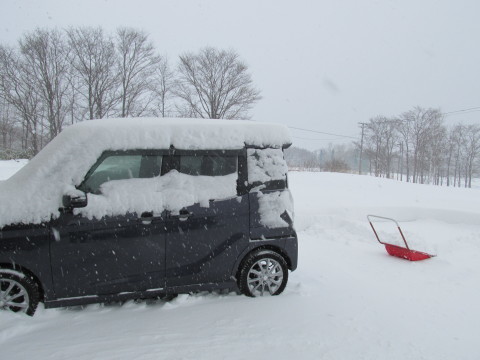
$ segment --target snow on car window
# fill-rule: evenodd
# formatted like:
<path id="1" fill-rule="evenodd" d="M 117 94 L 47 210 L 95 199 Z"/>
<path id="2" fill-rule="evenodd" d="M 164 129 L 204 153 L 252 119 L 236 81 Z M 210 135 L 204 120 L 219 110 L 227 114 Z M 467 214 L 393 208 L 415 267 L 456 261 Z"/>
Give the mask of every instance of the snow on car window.
<path id="1" fill-rule="evenodd" d="M 247 151 L 248 159 L 247 157 L 248 169 L 248 180 L 250 184 L 257 182 L 262 182 L 262 183 L 274 180 L 285 180 L 288 169 L 281 149 L 248 149 Z"/>
<path id="2" fill-rule="evenodd" d="M 81 214 L 89 218 L 100 218 L 106 215 L 113 216 L 128 213 L 141 213 L 147 211 L 159 214 L 165 210 L 177 213 L 183 208 L 198 203 L 204 207 L 209 207 L 209 200 L 216 200 L 234 197 L 237 193 L 237 174 L 222 176 L 197 176 L 182 174 L 174 169 L 168 173 L 160 177 L 145 179 L 116 180 L 104 183 L 100 188 L 101 194 L 89 194 L 87 207 L 75 210 L 76 214 Z"/>
<path id="3" fill-rule="evenodd" d="M 276 191 L 263 193 L 259 192 L 257 193 L 259 205 L 260 223 L 269 228 L 280 228 L 290 226 L 282 217 L 286 211 L 293 221 L 293 199 L 290 191 L 286 190 L 287 191 Z"/>

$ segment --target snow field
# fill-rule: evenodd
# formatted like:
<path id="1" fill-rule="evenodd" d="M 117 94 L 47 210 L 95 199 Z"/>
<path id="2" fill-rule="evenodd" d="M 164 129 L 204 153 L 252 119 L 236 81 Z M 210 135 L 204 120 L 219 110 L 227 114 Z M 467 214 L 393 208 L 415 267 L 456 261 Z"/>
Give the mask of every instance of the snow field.
<path id="1" fill-rule="evenodd" d="M 29 161 L 25 159 L 20 159 L 18 160 L 0 160 L 0 181 L 8 179 L 10 177 L 21 168 Z"/>
<path id="2" fill-rule="evenodd" d="M 0 345 L 2 356 L 9 359 L 193 359 L 241 359 L 263 357 L 278 359 L 473 359 L 480 359 L 480 351 L 477 344 L 480 331 L 480 264 L 480 191 L 476 189 L 456 189 L 410 184 L 364 176 L 323 173 L 302 173 L 290 172 L 289 179 L 295 205 L 295 222 L 299 237 L 299 268 L 291 274 L 285 291 L 281 296 L 252 299 L 234 294 L 211 294 L 182 295 L 169 302 L 155 300 L 74 308 L 45 310 L 41 306 L 34 318 L 4 312 L 0 312 Z M 383 246 L 378 244 L 366 218 L 367 213 L 396 218 L 412 248 L 437 253 L 437 257 L 419 262 L 412 262 L 388 256 Z M 380 223 L 382 235 L 395 237 L 395 231 L 385 223 Z M 1 164 L 0 175 L 5 173 Z"/>

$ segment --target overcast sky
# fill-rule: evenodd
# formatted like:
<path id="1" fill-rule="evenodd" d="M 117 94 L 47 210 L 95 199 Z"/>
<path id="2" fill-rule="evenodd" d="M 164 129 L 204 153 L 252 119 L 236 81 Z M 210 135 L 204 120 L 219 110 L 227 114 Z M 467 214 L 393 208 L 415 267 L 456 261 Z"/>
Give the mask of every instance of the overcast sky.
<path id="1" fill-rule="evenodd" d="M 38 27 L 101 26 L 110 31 L 119 26 L 131 26 L 147 31 L 160 53 L 167 54 L 173 65 L 179 54 L 209 46 L 236 50 L 249 66 L 256 87 L 262 91 L 263 99 L 253 108 L 253 119 L 283 123 L 290 126 L 355 137 L 359 136 L 358 122 L 364 122 L 377 115 L 394 116 L 415 106 L 440 108 L 444 112 L 480 107 L 480 0 L 400 0 L 396 1 L 378 0 L 285 1 L 281 0 L 155 0 L 0 0 L 0 39 L 2 43 L 15 44 L 22 34 Z M 341 143 L 350 139 L 292 130 L 296 146 L 314 149 L 330 143 Z M 470 111 L 447 116 L 446 123 L 480 123 L 480 111 Z"/>

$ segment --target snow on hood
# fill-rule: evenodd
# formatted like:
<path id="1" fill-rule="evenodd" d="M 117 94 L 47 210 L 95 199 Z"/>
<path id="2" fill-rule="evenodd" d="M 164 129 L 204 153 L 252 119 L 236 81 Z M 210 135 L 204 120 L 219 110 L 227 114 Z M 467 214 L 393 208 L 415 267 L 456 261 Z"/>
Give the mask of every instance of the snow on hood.
<path id="1" fill-rule="evenodd" d="M 9 179 L 0 183 L 0 227 L 15 223 L 40 223 L 58 217 L 62 196 L 81 183 L 87 172 L 105 150 L 145 149 L 168 149 L 171 145 L 178 149 L 240 149 L 246 146 L 280 148 L 292 142 L 287 128 L 283 125 L 240 120 L 221 120 L 189 119 L 129 118 L 127 119 L 106 119 L 85 121 L 68 127 L 54 139 L 24 167 Z"/>

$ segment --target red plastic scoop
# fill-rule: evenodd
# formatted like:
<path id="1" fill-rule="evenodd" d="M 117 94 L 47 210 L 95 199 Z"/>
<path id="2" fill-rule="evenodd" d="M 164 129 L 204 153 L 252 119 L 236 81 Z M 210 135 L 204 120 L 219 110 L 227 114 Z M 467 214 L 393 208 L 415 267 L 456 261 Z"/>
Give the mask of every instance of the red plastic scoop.
<path id="1" fill-rule="evenodd" d="M 371 227 L 379 243 L 384 245 L 389 255 L 405 259 L 412 261 L 417 261 L 427 259 L 436 256 L 423 252 L 412 250 L 409 247 L 401 229 L 397 221 L 393 219 L 374 215 L 368 215 L 367 217 Z M 372 218 L 375 218 L 384 220 L 393 221 L 396 225 L 403 240 L 405 247 L 400 246 L 387 243 L 381 241 L 375 228 L 372 222 Z"/>

